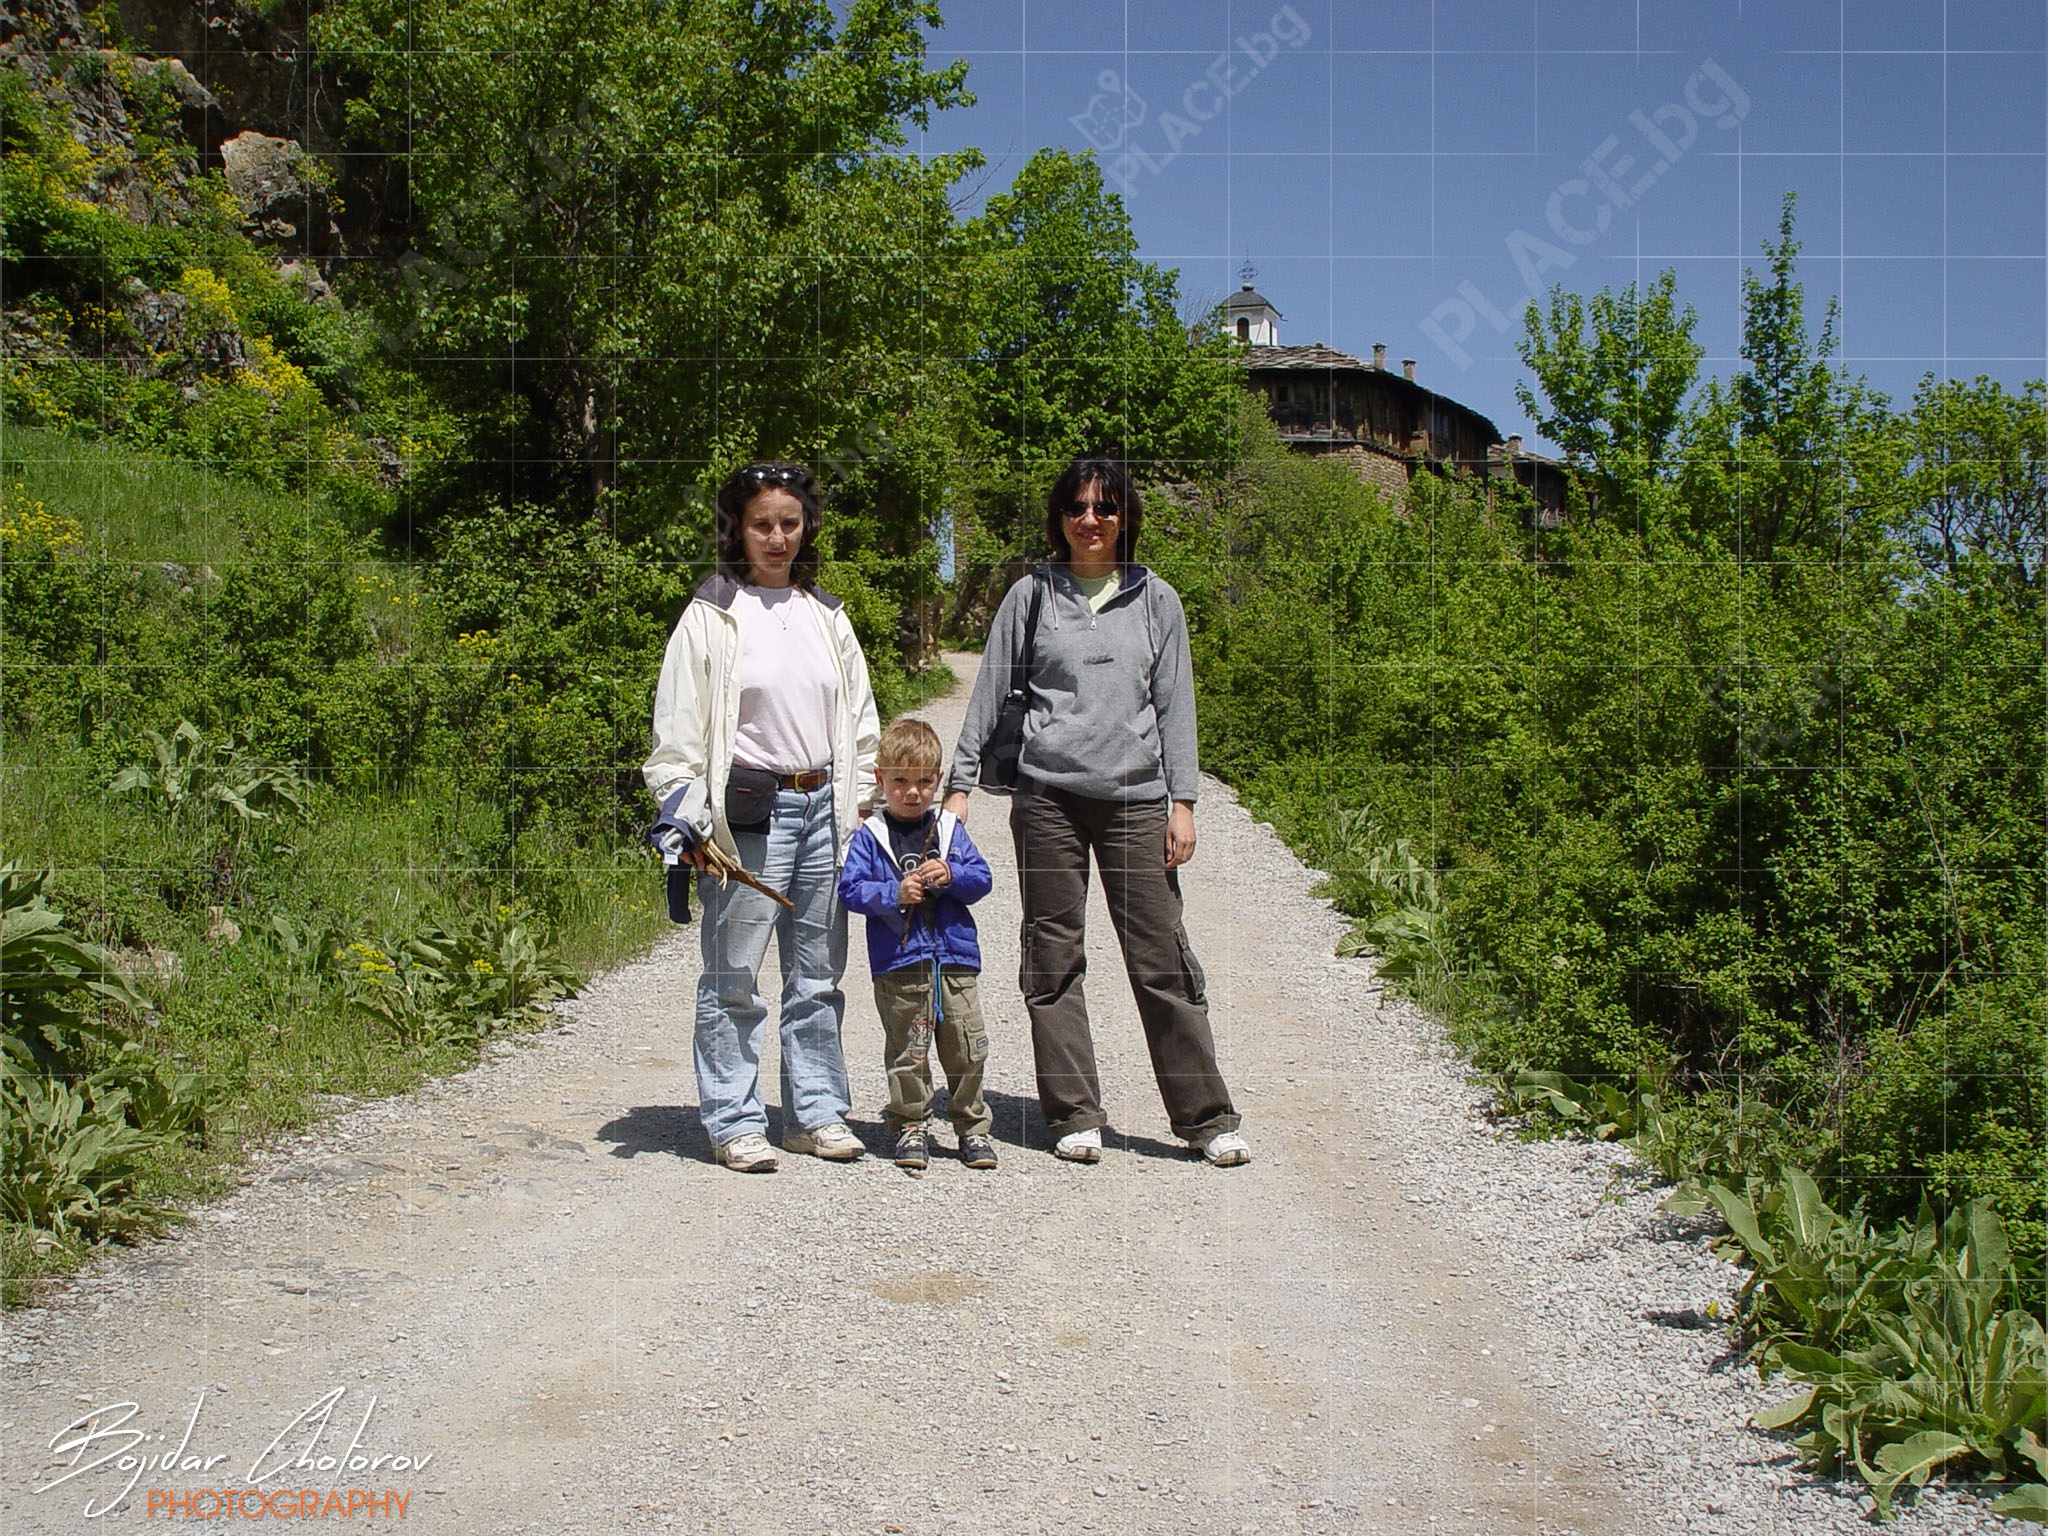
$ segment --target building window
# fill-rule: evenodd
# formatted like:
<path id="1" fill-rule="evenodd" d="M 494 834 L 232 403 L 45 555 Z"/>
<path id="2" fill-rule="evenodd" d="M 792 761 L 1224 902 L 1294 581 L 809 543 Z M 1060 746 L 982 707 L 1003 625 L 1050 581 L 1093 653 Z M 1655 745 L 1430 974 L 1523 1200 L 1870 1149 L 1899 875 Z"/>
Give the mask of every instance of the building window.
<path id="1" fill-rule="evenodd" d="M 1240 316 L 1236 322 L 1237 339 L 1242 342 L 1250 342 L 1250 323 L 1248 317 Z"/>

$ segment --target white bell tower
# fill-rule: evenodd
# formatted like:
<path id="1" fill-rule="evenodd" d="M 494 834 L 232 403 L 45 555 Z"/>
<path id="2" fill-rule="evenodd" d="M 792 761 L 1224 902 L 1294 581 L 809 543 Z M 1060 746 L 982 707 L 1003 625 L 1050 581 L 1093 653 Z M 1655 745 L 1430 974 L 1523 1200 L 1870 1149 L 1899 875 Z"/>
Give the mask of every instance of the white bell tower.
<path id="1" fill-rule="evenodd" d="M 1222 305 L 1227 332 L 1239 342 L 1254 346 L 1279 346 L 1278 323 L 1284 317 L 1252 287 L 1255 270 L 1248 259 L 1240 272 L 1242 287 Z"/>

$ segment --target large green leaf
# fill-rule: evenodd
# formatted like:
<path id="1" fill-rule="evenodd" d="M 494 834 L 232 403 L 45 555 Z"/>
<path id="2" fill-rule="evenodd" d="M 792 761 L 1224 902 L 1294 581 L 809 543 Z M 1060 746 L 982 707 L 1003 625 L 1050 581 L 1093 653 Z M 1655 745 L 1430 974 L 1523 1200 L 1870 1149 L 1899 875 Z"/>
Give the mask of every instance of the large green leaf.
<path id="1" fill-rule="evenodd" d="M 1993 1512 L 2007 1517 L 2048 1524 L 2048 1486 L 2041 1483 L 2031 1483 L 2021 1487 L 1993 1502 L 1990 1507 Z"/>

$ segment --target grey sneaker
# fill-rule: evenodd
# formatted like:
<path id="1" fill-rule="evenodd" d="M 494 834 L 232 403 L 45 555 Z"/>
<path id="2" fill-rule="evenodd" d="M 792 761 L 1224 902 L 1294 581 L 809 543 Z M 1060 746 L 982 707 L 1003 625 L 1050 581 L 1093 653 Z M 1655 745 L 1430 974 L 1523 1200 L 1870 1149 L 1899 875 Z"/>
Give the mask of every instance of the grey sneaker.
<path id="1" fill-rule="evenodd" d="M 959 1155 L 963 1164 L 970 1169 L 991 1170 L 997 1166 L 997 1153 L 993 1139 L 984 1134 L 968 1134 L 960 1138 Z"/>
<path id="2" fill-rule="evenodd" d="M 745 1133 L 718 1146 L 714 1152 L 718 1163 L 739 1172 L 762 1173 L 775 1171 L 778 1165 L 777 1155 L 762 1133 Z"/>
<path id="3" fill-rule="evenodd" d="M 1213 1134 L 1190 1142 L 1190 1147 L 1212 1166 L 1228 1167 L 1246 1164 L 1252 1159 L 1249 1148 L 1244 1138 L 1235 1131 L 1228 1131 Z"/>
<path id="4" fill-rule="evenodd" d="M 807 1131 L 797 1131 L 784 1136 L 782 1146 L 785 1151 L 814 1155 L 824 1160 L 846 1162 L 856 1160 L 865 1154 L 866 1146 L 843 1122 L 835 1121 Z"/>

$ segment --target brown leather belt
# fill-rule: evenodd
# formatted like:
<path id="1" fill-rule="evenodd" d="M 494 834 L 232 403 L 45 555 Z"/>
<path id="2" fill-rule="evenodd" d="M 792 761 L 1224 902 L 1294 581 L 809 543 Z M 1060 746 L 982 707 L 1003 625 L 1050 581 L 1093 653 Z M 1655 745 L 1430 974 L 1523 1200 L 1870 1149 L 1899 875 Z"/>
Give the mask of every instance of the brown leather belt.
<path id="1" fill-rule="evenodd" d="M 822 768 L 791 774 L 785 774 L 778 777 L 779 788 L 807 792 L 825 787 L 830 781 L 830 770 Z"/>

